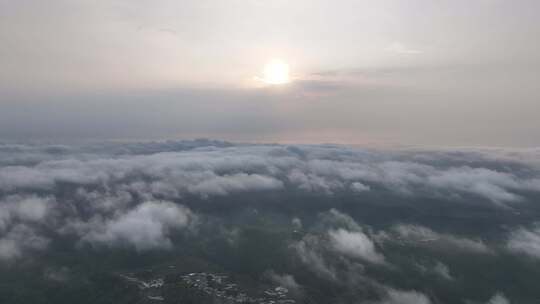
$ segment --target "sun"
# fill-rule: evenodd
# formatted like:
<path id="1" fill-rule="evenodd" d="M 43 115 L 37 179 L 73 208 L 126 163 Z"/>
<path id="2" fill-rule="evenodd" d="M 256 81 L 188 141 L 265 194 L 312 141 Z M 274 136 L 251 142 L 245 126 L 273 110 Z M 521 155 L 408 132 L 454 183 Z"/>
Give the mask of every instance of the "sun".
<path id="1" fill-rule="evenodd" d="M 279 59 L 271 59 L 265 66 L 263 72 L 263 76 L 262 81 L 268 84 L 274 85 L 278 85 L 285 84 L 290 82 L 289 67 L 286 63 Z"/>

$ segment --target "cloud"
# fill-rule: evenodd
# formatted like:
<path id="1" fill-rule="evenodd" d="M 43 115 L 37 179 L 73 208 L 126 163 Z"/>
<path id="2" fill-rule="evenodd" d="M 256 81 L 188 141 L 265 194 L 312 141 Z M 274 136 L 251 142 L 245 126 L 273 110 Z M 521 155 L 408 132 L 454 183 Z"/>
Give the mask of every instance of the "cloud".
<path id="1" fill-rule="evenodd" d="M 199 183 L 188 187 L 189 192 L 204 195 L 202 196 L 213 195 L 225 195 L 236 192 L 259 191 L 278 190 L 283 188 L 283 184 L 282 182 L 271 177 L 255 174 L 249 174 L 241 173 L 239 174 L 220 176 L 216 176 L 213 178 L 202 181 Z"/>
<path id="2" fill-rule="evenodd" d="M 358 223 L 349 215 L 332 208 L 329 211 L 319 214 L 320 219 L 322 224 L 327 228 L 337 228 L 342 227 L 348 230 L 357 231 L 362 231 L 362 229 Z"/>
<path id="3" fill-rule="evenodd" d="M 341 284 L 355 284 L 366 280 L 362 274 L 364 267 L 361 263 L 365 262 L 379 265 L 386 264 L 384 256 L 378 252 L 373 241 L 365 234 L 359 224 L 350 216 L 335 209 L 319 214 L 318 224 L 300 240 L 296 242 L 291 246 L 302 263 L 310 270 L 322 278 Z"/>
<path id="4" fill-rule="evenodd" d="M 308 235 L 301 240 L 296 243 L 292 246 L 300 260 L 311 270 L 321 277 L 330 280 L 336 280 L 337 276 L 336 270 L 330 265 L 326 261 L 322 254 L 321 250 L 324 250 L 324 246 L 316 236 Z"/>
<path id="5" fill-rule="evenodd" d="M 343 186 L 341 182 L 336 180 L 329 180 L 324 177 L 311 173 L 305 173 L 298 169 L 292 169 L 288 176 L 288 181 L 299 189 L 308 192 L 315 192 L 328 194 L 332 194 L 333 191 L 341 189 Z"/>
<path id="6" fill-rule="evenodd" d="M 45 147 L 24 145 L 0 146 L 0 245 L 0 261 L 6 265 L 57 257 L 58 243 L 70 254 L 91 254 L 97 250 L 114 254 L 115 250 L 172 254 L 185 246 L 199 246 L 204 249 L 225 248 L 211 253 L 219 262 L 245 251 L 246 238 L 254 236 L 243 232 L 260 223 L 276 224 L 279 230 L 260 229 L 277 237 L 267 246 L 279 246 L 279 256 L 285 258 L 279 272 L 270 272 L 268 279 L 291 290 L 298 290 L 310 294 L 310 283 L 328 284 L 344 302 L 353 297 L 363 301 L 367 294 L 374 303 L 430 303 L 432 287 L 460 284 L 463 277 L 471 274 L 454 263 L 456 258 L 491 255 L 487 261 L 495 263 L 498 247 L 483 239 L 486 230 L 475 230 L 472 236 L 444 221 L 431 226 L 433 211 L 449 212 L 453 223 L 476 224 L 478 213 L 495 215 L 493 222 L 498 226 L 519 222 L 507 236 L 506 250 L 540 259 L 540 229 L 526 222 L 528 218 L 517 215 L 517 211 L 525 212 L 539 193 L 540 165 L 537 152 L 438 150 L 373 150 L 330 145 L 288 145 L 229 144 L 207 141 L 137 144 L 99 144 L 88 146 Z M 62 265 L 45 265 L 38 273 L 49 280 L 60 281 L 75 275 L 69 271 L 56 271 Z M 412 285 L 388 278 L 410 275 Z M 396 209 L 419 213 L 405 222 L 403 214 Z M 434 285 L 419 286 L 421 280 L 431 280 Z M 494 297 L 493 303 L 506 303 L 499 297 Z M 512 208 L 500 209 L 502 203 Z M 261 272 L 271 267 L 262 265 Z"/>
<path id="7" fill-rule="evenodd" d="M 290 291 L 297 294 L 301 292 L 301 286 L 298 284 L 293 276 L 289 274 L 279 274 L 272 270 L 266 272 L 266 276 L 275 283 L 281 286 L 285 287 Z"/>
<path id="8" fill-rule="evenodd" d="M 332 250 L 353 258 L 359 258 L 366 261 L 377 264 L 381 264 L 384 263 L 384 257 L 376 250 L 375 245 L 368 235 L 366 235 L 360 225 L 350 216 L 335 209 L 332 209 L 327 212 L 320 214 L 321 223 L 327 231 L 329 246 Z"/>
<path id="9" fill-rule="evenodd" d="M 370 189 L 370 187 L 359 182 L 354 182 L 350 185 L 350 189 L 354 192 L 362 192 L 369 191 Z"/>
<path id="10" fill-rule="evenodd" d="M 52 208 L 55 203 L 54 199 L 50 197 L 41 197 L 34 195 L 11 195 L 0 201 L 0 232 L 7 230 L 13 221 L 28 222 L 38 222 L 44 219 L 50 208 Z"/>
<path id="11" fill-rule="evenodd" d="M 16 241 L 9 239 L 11 238 L 3 238 L 1 239 L 0 240 L 0 259 L 2 260 L 6 260 L 21 256 L 21 248 L 20 250 L 19 245 Z"/>
<path id="12" fill-rule="evenodd" d="M 303 225 L 301 219 L 297 217 L 294 217 L 291 221 L 292 226 L 296 229 L 302 229 L 303 227 Z"/>
<path id="13" fill-rule="evenodd" d="M 443 278 L 447 280 L 454 280 L 450 272 L 450 268 L 445 264 L 440 262 L 437 262 L 435 266 L 433 268 L 433 272 Z"/>
<path id="14" fill-rule="evenodd" d="M 428 180 L 429 185 L 442 189 L 445 188 L 471 193 L 488 198 L 494 202 L 514 202 L 523 199 L 519 196 L 506 189 L 518 189 L 520 186 L 514 177 L 510 174 L 498 172 L 483 168 L 459 167 L 461 168 L 453 168 L 429 177 Z"/>
<path id="15" fill-rule="evenodd" d="M 104 223 L 103 227 L 96 227 L 81 238 L 81 240 L 95 244 L 103 244 L 112 247 L 123 244 L 128 244 L 133 246 L 137 251 L 141 251 L 153 249 L 167 249 L 172 247 L 172 243 L 169 237 L 171 230 L 177 230 L 185 228 L 193 222 L 195 218 L 194 214 L 187 208 L 168 202 L 146 202 L 129 211 Z"/>
<path id="16" fill-rule="evenodd" d="M 480 254 L 492 254 L 493 252 L 483 241 L 460 237 L 449 234 L 439 233 L 425 227 L 417 225 L 398 225 L 392 228 L 392 230 L 396 235 L 396 240 L 403 240 L 416 246 L 422 246 L 445 251 L 446 252 L 460 252 Z"/>
<path id="17" fill-rule="evenodd" d="M 498 292 L 486 303 L 489 304 L 510 304 L 510 302 L 502 293 Z"/>
<path id="18" fill-rule="evenodd" d="M 330 242 L 334 250 L 353 258 L 359 258 L 372 263 L 379 264 L 384 263 L 384 256 L 376 251 L 374 243 L 362 232 L 352 232 L 342 229 L 329 231 Z"/>
<path id="19" fill-rule="evenodd" d="M 439 277 L 440 278 L 451 281 L 455 278 L 451 275 L 449 266 L 439 261 L 434 262 L 436 263 L 416 263 L 415 266 L 423 275 L 434 275 Z"/>
<path id="20" fill-rule="evenodd" d="M 46 269 L 45 270 L 43 274 L 44 278 L 47 280 L 62 283 L 64 283 L 70 280 L 73 276 L 72 272 L 69 268 L 64 266 L 65 267 L 50 267 Z"/>
<path id="21" fill-rule="evenodd" d="M 486 167 L 487 162 L 495 157 L 491 154 L 460 154 L 465 158 L 458 160 L 451 153 L 403 151 L 370 151 L 337 146 L 301 146 L 227 145 L 220 142 L 202 141 L 198 142 L 142 144 L 138 145 L 62 148 L 61 153 L 45 152 L 34 147 L 16 146 L 16 152 L 7 148 L 5 156 L 32 153 L 32 163 L 23 165 L 17 160 L 13 160 L 16 165 L 0 166 L 0 191 L 7 193 L 18 193 L 22 191 L 37 191 L 54 192 L 59 185 L 72 184 L 84 187 L 104 186 L 113 188 L 122 187 L 124 191 L 135 191 L 140 194 L 175 199 L 186 194 L 194 194 L 202 197 L 227 195 L 236 192 L 271 191 L 287 189 L 311 193 L 335 194 L 343 191 L 360 192 L 372 191 L 376 187 L 398 195 L 417 196 L 426 196 L 456 200 L 473 196 L 493 202 L 498 205 L 524 200 L 523 191 L 540 192 L 540 172 L 500 171 L 500 167 Z M 517 163 L 504 160 L 515 167 Z"/>
<path id="22" fill-rule="evenodd" d="M 39 221 L 45 217 L 52 200 L 48 199 L 43 199 L 35 196 L 31 196 L 18 201 L 13 211 L 14 214 L 24 221 Z"/>
<path id="23" fill-rule="evenodd" d="M 506 245 L 509 250 L 516 253 L 522 253 L 534 258 L 540 259 L 540 225 L 538 222 L 535 227 L 531 229 L 521 228 L 513 231 L 510 235 Z"/>
<path id="24" fill-rule="evenodd" d="M 382 301 L 381 304 L 430 304 L 431 302 L 427 296 L 422 293 L 415 291 L 405 291 L 393 289 L 389 288 L 387 292 L 387 298 Z"/>
<path id="25" fill-rule="evenodd" d="M 356 200 L 366 196 L 399 198 L 393 202 L 398 203 L 404 198 L 430 198 L 434 202 L 482 203 L 486 207 L 530 201 L 532 197 L 540 192 L 540 154 L 535 150 L 522 151 L 469 149 L 465 150 L 372 150 L 333 145 L 273 145 L 239 144 L 206 140 L 120 144 L 62 145 L 19 144 L 0 144 L 0 235 L 4 256 L 24 256 L 25 252 L 48 247 L 24 245 L 12 230 L 20 224 L 38 239 L 48 240 L 54 234 L 76 236 L 79 243 L 110 245 L 116 241 L 139 250 L 154 248 L 169 248 L 173 245 L 169 233 L 183 229 L 148 211 L 168 207 L 171 203 L 155 206 L 160 201 L 193 203 L 198 198 L 217 198 L 227 201 L 225 196 L 241 193 L 273 192 L 281 195 L 300 194 L 335 196 L 352 195 Z M 339 253 L 343 258 L 377 262 L 383 254 L 375 250 L 377 238 L 348 215 L 333 209 L 320 215 L 319 231 L 312 234 L 316 241 L 305 240 L 297 247 L 304 260 L 319 266 L 317 272 L 332 276 L 336 266 L 326 260 L 326 255 Z M 433 248 L 482 253 L 492 252 L 483 241 L 439 233 L 417 225 L 401 225 L 387 233 L 394 241 L 399 237 L 413 244 Z M 538 233 L 535 229 L 516 230 L 508 244 L 509 249 L 536 256 L 535 238 Z M 139 219 L 147 230 L 141 231 L 141 239 L 131 236 L 129 227 Z M 188 209 L 175 204 L 171 214 L 185 214 L 190 219 L 195 217 Z M 303 200 L 291 200 L 291 204 L 303 204 Z"/>
<path id="26" fill-rule="evenodd" d="M 0 200 L 0 260 L 9 260 L 22 257 L 26 251 L 36 251 L 45 249 L 49 243 L 49 239 L 43 236 L 39 235 L 39 229 L 35 229 L 44 223 L 48 214 L 56 203 L 54 199 L 50 197 L 41 197 L 34 195 L 12 195 Z"/>
<path id="27" fill-rule="evenodd" d="M 18 224 L 11 229 L 5 234 L 0 237 L 0 260 L 4 260 L 4 261 L 22 257 L 25 251 L 31 251 L 42 250 L 47 247 L 50 240 L 37 234 L 32 228 L 22 224 Z"/>

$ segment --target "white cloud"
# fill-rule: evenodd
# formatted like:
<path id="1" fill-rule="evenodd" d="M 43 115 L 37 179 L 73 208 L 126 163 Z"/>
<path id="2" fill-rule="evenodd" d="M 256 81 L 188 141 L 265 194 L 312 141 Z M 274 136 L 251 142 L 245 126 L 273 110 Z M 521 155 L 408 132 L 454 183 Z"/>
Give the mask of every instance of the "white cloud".
<path id="1" fill-rule="evenodd" d="M 401 239 L 419 246 L 424 246 L 432 248 L 444 250 L 448 252 L 460 252 L 458 251 L 481 254 L 492 254 L 493 252 L 490 248 L 485 245 L 483 241 L 460 237 L 448 234 L 439 233 L 425 227 L 417 225 L 397 225 L 392 229 L 397 235 L 398 239 Z"/>
<path id="2" fill-rule="evenodd" d="M 458 167 L 460 168 L 451 168 L 445 171 L 433 175 L 428 178 L 428 184 L 441 189 L 450 189 L 462 192 L 470 193 L 485 197 L 495 202 L 512 202 L 521 200 L 521 197 L 511 192 L 510 189 L 518 189 L 521 187 L 516 180 L 511 174 L 498 172 L 483 168 Z"/>
<path id="3" fill-rule="evenodd" d="M 0 260 L 6 260 L 21 256 L 22 253 L 18 243 L 15 241 L 11 239 L 7 238 L 1 238 L 0 241 Z"/>
<path id="4" fill-rule="evenodd" d="M 493 152 L 480 150 L 468 151 L 374 151 L 329 145 L 319 146 L 237 145 L 203 141 L 118 145 L 48 147 L 23 145 L 0 145 L 0 235 L 5 253 L 24 249 L 5 236 L 18 224 L 23 224 L 39 233 L 38 227 L 43 226 L 60 233 L 72 233 L 94 243 L 111 243 L 116 240 L 136 246 L 141 250 L 147 247 L 171 246 L 168 232 L 176 226 L 156 220 L 142 221 L 149 229 L 142 232 L 141 238 L 156 239 L 156 244 L 130 236 L 127 228 L 143 210 L 138 204 L 160 200 L 179 201 L 190 195 L 204 197 L 263 191 L 297 191 L 315 194 L 335 194 L 369 190 L 375 194 L 442 198 L 452 200 L 462 200 L 472 195 L 480 201 L 492 202 L 496 205 L 527 199 L 527 191 L 539 192 L 540 169 L 537 152 L 519 153 L 500 151 Z M 338 252 L 352 258 L 354 249 L 367 248 L 374 237 L 369 230 L 364 230 L 351 217 L 336 210 L 332 210 L 321 215 L 322 233 L 326 239 L 318 241 L 324 248 L 334 244 L 333 254 Z M 403 226 L 396 229 L 391 237 L 398 236 L 417 245 L 443 249 L 483 253 L 492 252 L 483 241 L 439 233 L 417 226 Z M 534 229 L 514 231 L 507 248 L 538 257 L 537 238 L 540 233 Z M 76 190 L 72 197 L 58 198 L 60 186 Z M 364 252 L 366 261 L 376 261 L 376 254 Z M 326 264 L 326 272 L 331 274 L 333 265 Z M 325 263 L 322 252 L 326 249 L 315 252 Z M 351 243 L 346 246 L 341 241 L 350 238 Z M 497 161 L 502 164 L 490 166 Z"/>
<path id="5" fill-rule="evenodd" d="M 352 232 L 342 229 L 335 230 L 330 230 L 329 233 L 330 241 L 333 249 L 345 255 L 355 258 L 359 258 L 369 262 L 379 264 L 384 263 L 384 257 L 382 254 L 378 253 L 373 242 L 363 233 L 358 231 L 356 232 Z"/>
<path id="6" fill-rule="evenodd" d="M 121 244 L 128 244 L 134 246 L 136 250 L 141 251 L 152 249 L 169 249 L 172 245 L 169 235 L 171 231 L 185 228 L 194 221 L 195 216 L 189 209 L 169 202 L 145 202 L 128 212 L 108 221 L 101 227 L 96 227 L 83 237 L 83 241 L 98 244 L 104 244 L 110 246 L 115 246 Z"/>
<path id="7" fill-rule="evenodd" d="M 321 176 L 311 173 L 307 173 L 303 172 L 299 169 L 292 169 L 288 176 L 288 181 L 299 189 L 308 192 L 318 192 L 322 193 L 331 194 L 336 190 L 343 188 L 342 182 L 334 179 L 326 179 L 325 177 Z"/>
<path id="8" fill-rule="evenodd" d="M 362 228 L 360 226 L 352 217 L 333 208 L 326 212 L 319 215 L 324 225 L 332 227 L 342 227 L 352 231 L 362 231 Z"/>
<path id="9" fill-rule="evenodd" d="M 56 201 L 51 197 L 41 197 L 34 195 L 11 195 L 0 201 L 0 232 L 9 230 L 9 227 L 12 223 L 15 220 L 23 222 L 40 222 L 44 220 L 50 209 L 54 207 Z"/>
<path id="10" fill-rule="evenodd" d="M 83 188 L 78 188 L 75 193 L 75 199 L 80 202 L 86 204 L 87 207 L 92 209 L 96 212 L 112 212 L 126 209 L 135 199 L 132 194 L 128 191 L 124 190 L 122 184 L 116 189 L 111 190 L 113 191 L 103 192 L 94 190 L 90 191 Z"/>
<path id="11" fill-rule="evenodd" d="M 48 246 L 49 240 L 36 234 L 34 230 L 22 224 L 18 224 L 0 238 L 0 260 L 9 260 L 21 257 L 26 251 L 44 250 Z"/>
<path id="12" fill-rule="evenodd" d="M 431 302 L 427 296 L 422 293 L 415 291 L 405 291 L 393 289 L 389 288 L 387 292 L 387 298 L 382 301 L 381 304 L 430 304 Z"/>
<path id="13" fill-rule="evenodd" d="M 535 228 L 531 229 L 521 228 L 516 230 L 511 233 L 508 241 L 507 242 L 507 248 L 512 251 L 517 253 L 521 253 L 525 254 L 534 258 L 540 259 L 540 226 L 538 223 Z"/>
<path id="14" fill-rule="evenodd" d="M 353 182 L 350 186 L 351 190 L 355 192 L 362 192 L 369 191 L 370 189 L 370 187 L 366 185 L 359 182 Z"/>
<path id="15" fill-rule="evenodd" d="M 451 274 L 450 272 L 450 268 L 445 264 L 440 262 L 437 262 L 435 266 L 433 268 L 433 272 L 443 278 L 447 280 L 452 280 L 454 279 Z"/>
<path id="16" fill-rule="evenodd" d="M 510 301 L 501 293 L 497 293 L 485 304 L 510 304 Z"/>
<path id="17" fill-rule="evenodd" d="M 264 191 L 281 189 L 284 186 L 282 182 L 271 177 L 255 174 L 249 174 L 241 173 L 232 175 L 216 176 L 212 178 L 193 185 L 188 186 L 188 190 L 193 193 L 204 195 L 226 195 L 230 193 L 238 192 L 259 191 L 264 190 Z"/>
<path id="18" fill-rule="evenodd" d="M 290 291 L 297 293 L 301 291 L 301 286 L 298 284 L 293 276 L 289 274 L 279 274 L 272 270 L 266 273 L 269 278 L 274 282 L 279 285 L 285 287 Z"/>
<path id="19" fill-rule="evenodd" d="M 322 249 L 324 249 L 323 245 L 317 237 L 310 235 L 306 235 L 303 239 L 296 243 L 292 246 L 300 260 L 310 269 L 317 274 L 322 277 L 331 280 L 335 280 L 337 276 L 336 270 L 330 265 L 326 262 L 321 252 Z"/>
<path id="20" fill-rule="evenodd" d="M 48 198 L 42 198 L 35 196 L 31 196 L 29 197 L 25 197 L 18 201 L 14 207 L 13 211 L 21 220 L 26 221 L 38 221 L 42 220 L 46 216 L 48 209 L 54 203 L 52 199 Z"/>
<path id="21" fill-rule="evenodd" d="M 134 150 L 150 150 L 152 154 L 132 155 L 129 150 L 120 155 L 107 155 L 106 152 L 64 155 L 64 159 L 51 159 L 50 154 L 44 154 L 41 162 L 36 155 L 31 165 L 0 166 L 0 190 L 11 192 L 35 189 L 52 192 L 59 183 L 70 183 L 82 186 L 103 185 L 113 188 L 123 186 L 125 190 L 134 190 L 150 199 L 154 195 L 171 199 L 180 197 L 187 192 L 203 196 L 224 195 L 233 192 L 280 190 L 286 185 L 305 192 L 332 194 L 348 188 L 352 191 L 366 191 L 372 188 L 365 183 L 381 187 L 396 194 L 423 195 L 458 198 L 463 194 L 474 195 L 499 204 L 518 201 L 524 199 L 517 191 L 523 190 L 539 192 L 540 173 L 535 171 L 533 175 L 519 176 L 512 172 L 502 172 L 491 168 L 471 167 L 465 158 L 458 165 L 441 165 L 446 161 L 450 164 L 455 164 L 456 160 L 442 153 L 418 155 L 406 152 L 379 151 L 375 153 L 343 147 L 327 146 L 300 146 L 289 149 L 273 146 L 242 146 L 206 149 L 202 148 L 188 151 L 158 153 L 160 145 L 149 145 Z M 468 156 L 473 160 L 483 157 L 487 160 L 496 157 L 491 154 Z M 125 181 L 130 178 L 133 188 L 127 189 Z"/>
<path id="22" fill-rule="evenodd" d="M 56 202 L 52 197 L 40 197 L 33 195 L 10 195 L 0 202 L 0 260 L 8 260 L 21 257 L 28 251 L 41 250 L 47 247 L 49 240 L 39 234 L 30 226 L 34 224 L 45 224 L 46 218 L 50 210 Z"/>
<path id="23" fill-rule="evenodd" d="M 371 239 L 363 232 L 361 227 L 348 215 L 334 209 L 332 209 L 319 215 L 321 226 L 318 228 L 325 231 L 324 233 L 308 234 L 304 236 L 301 240 L 293 244 L 292 247 L 302 262 L 312 271 L 321 277 L 330 280 L 341 283 L 350 282 L 354 282 L 362 277 L 361 272 L 364 267 L 361 262 L 373 263 L 378 265 L 385 264 L 384 256 L 376 250 L 375 245 Z M 349 270 L 345 272 L 341 271 L 339 264 L 346 264 Z"/>
<path id="24" fill-rule="evenodd" d="M 301 219 L 297 217 L 294 217 L 291 221 L 292 226 L 296 229 L 302 229 L 303 227 L 303 225 Z"/>
<path id="25" fill-rule="evenodd" d="M 434 264 L 430 263 L 415 263 L 415 266 L 422 274 L 427 275 L 435 275 L 441 278 L 449 281 L 454 280 L 454 278 L 451 274 L 450 272 L 450 268 L 445 264 L 437 260 Z"/>

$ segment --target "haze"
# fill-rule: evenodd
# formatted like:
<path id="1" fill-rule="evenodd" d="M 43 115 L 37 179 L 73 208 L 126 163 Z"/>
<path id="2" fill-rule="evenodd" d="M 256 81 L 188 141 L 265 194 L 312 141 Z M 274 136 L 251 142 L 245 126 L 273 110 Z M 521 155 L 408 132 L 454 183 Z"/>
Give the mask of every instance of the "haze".
<path id="1" fill-rule="evenodd" d="M 288 1 L 74 1 L 0 0 L 0 138 L 4 140 L 143 140 L 205 137 L 247 142 L 320 143 L 462 146 L 538 146 L 540 142 L 540 93 L 538 87 L 540 72 L 540 6 L 538 1 L 477 0 L 473 1 L 332 1 L 310 0 Z M 290 81 L 277 87 L 260 82 L 266 63 L 277 57 L 290 67 Z"/>

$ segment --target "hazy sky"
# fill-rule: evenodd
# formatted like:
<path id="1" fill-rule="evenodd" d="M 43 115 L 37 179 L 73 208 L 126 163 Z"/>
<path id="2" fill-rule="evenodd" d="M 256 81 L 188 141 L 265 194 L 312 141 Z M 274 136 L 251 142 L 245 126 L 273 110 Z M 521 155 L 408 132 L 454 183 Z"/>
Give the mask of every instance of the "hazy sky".
<path id="1" fill-rule="evenodd" d="M 147 1 L 137 0 L 84 1 L 80 0 L 0 0 L 0 140 L 90 140 L 109 139 L 132 140 L 207 137 L 240 141 L 323 142 L 368 144 L 518 146 L 540 146 L 540 0 L 404 0 L 400 1 L 246 0 Z M 277 57 L 289 65 L 291 82 L 283 85 L 266 85 L 258 81 L 267 61 Z"/>

